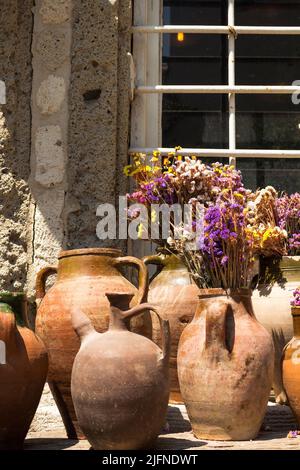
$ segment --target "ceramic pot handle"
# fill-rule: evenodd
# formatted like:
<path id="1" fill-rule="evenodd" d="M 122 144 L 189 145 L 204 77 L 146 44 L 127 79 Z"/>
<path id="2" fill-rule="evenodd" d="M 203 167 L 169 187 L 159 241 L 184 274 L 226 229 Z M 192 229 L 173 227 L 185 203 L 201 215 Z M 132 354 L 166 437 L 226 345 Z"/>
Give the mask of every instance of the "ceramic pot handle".
<path id="1" fill-rule="evenodd" d="M 166 265 L 167 264 L 165 258 L 162 258 L 161 255 L 158 255 L 157 254 L 153 255 L 145 256 L 142 260 L 145 264 L 147 266 L 152 264 L 158 266 L 160 269 L 155 272 L 152 276 L 150 280 L 150 284 L 153 280 L 161 271 Z"/>
<path id="2" fill-rule="evenodd" d="M 50 266 L 43 268 L 38 272 L 36 280 L 36 303 L 38 307 L 45 294 L 45 287 L 48 276 L 52 275 L 57 273 L 57 267 L 53 266 Z"/>
<path id="3" fill-rule="evenodd" d="M 205 350 L 208 351 L 213 354 L 211 355 L 216 357 L 220 354 L 225 353 L 227 357 L 229 352 L 228 345 L 229 341 L 226 341 L 226 323 L 227 317 L 232 311 L 231 305 L 229 301 L 220 300 L 216 300 L 212 305 L 208 306 L 206 316 L 206 329 Z"/>
<path id="4" fill-rule="evenodd" d="M 145 264 L 146 265 L 152 264 L 155 265 L 162 266 L 162 267 L 166 265 L 165 259 L 163 258 L 159 255 L 151 255 L 149 256 L 145 256 L 142 260 Z"/>
<path id="5" fill-rule="evenodd" d="M 170 332 L 169 321 L 161 317 L 156 308 L 152 304 L 145 303 L 136 306 L 129 310 L 125 312 L 121 312 L 121 310 L 118 311 L 122 313 L 122 318 L 125 319 L 133 317 L 138 315 L 146 311 L 151 311 L 155 313 L 158 318 L 162 335 L 162 341 L 163 361 L 168 361 L 170 354 L 170 343 L 171 339 L 170 336 Z"/>
<path id="6" fill-rule="evenodd" d="M 139 285 L 138 290 L 137 304 L 140 304 L 147 299 L 149 283 L 148 280 L 148 274 L 146 266 L 143 261 L 142 261 L 137 258 L 130 256 L 126 256 L 124 257 L 120 257 L 113 260 L 113 265 L 116 266 L 128 265 L 137 268 L 139 272 L 138 281 Z"/>

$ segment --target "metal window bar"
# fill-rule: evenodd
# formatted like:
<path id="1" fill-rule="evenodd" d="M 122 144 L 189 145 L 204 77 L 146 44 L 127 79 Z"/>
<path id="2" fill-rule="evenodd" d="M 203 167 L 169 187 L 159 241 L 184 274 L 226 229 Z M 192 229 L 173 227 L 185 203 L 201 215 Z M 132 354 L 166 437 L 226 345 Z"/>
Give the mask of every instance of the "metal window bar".
<path id="1" fill-rule="evenodd" d="M 285 27 L 239 26 L 235 25 L 235 0 L 228 0 L 228 26 L 209 26 L 167 25 L 163 26 L 157 25 L 136 25 L 132 27 L 132 33 L 157 34 L 166 34 L 182 32 L 189 34 L 228 34 L 228 86 L 215 86 L 205 85 L 201 86 L 193 85 L 171 85 L 139 86 L 135 88 L 136 95 L 160 94 L 173 93 L 214 94 L 219 93 L 224 94 L 228 94 L 229 104 L 229 149 L 201 149 L 185 148 L 175 153 L 178 155 L 191 155 L 207 157 L 228 157 L 231 164 L 236 164 L 236 158 L 300 158 L 300 151 L 290 150 L 258 150 L 236 149 L 236 117 L 235 94 L 285 94 L 300 93 L 300 86 L 269 86 L 265 85 L 257 86 L 240 86 L 235 84 L 235 40 L 238 34 L 273 35 L 300 35 L 300 27 Z M 136 153 L 140 152 L 150 154 L 157 148 L 130 147 L 129 153 Z M 166 155 L 175 150 L 170 148 L 158 148 L 162 155 Z"/>

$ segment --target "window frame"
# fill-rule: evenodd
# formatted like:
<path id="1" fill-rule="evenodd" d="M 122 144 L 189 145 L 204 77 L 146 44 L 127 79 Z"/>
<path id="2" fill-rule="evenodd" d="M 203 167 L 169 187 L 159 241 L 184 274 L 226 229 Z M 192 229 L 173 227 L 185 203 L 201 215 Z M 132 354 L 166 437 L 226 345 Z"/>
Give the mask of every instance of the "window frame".
<path id="1" fill-rule="evenodd" d="M 134 2 L 134 24 L 132 28 L 133 40 L 133 58 L 136 76 L 132 106 L 131 137 L 129 154 L 138 153 L 152 154 L 153 150 L 158 149 L 162 156 L 174 151 L 174 148 L 165 148 L 161 146 L 162 136 L 162 95 L 167 93 L 220 94 L 227 94 L 229 103 L 229 147 L 220 149 L 202 148 L 185 148 L 176 151 L 177 155 L 192 155 L 204 157 L 228 157 L 229 163 L 236 166 L 236 158 L 300 158 L 300 150 L 238 149 L 236 143 L 236 94 L 287 94 L 300 93 L 300 86 L 274 86 L 262 85 L 256 86 L 236 85 L 235 75 L 235 42 L 238 35 L 300 35 L 300 27 L 260 26 L 241 26 L 235 25 L 235 0 L 228 0 L 228 24 L 224 26 L 214 26 L 162 25 L 163 0 L 139 0 Z M 162 55 L 162 34 L 182 32 L 186 34 L 224 34 L 228 36 L 228 85 L 189 85 L 161 85 Z"/>

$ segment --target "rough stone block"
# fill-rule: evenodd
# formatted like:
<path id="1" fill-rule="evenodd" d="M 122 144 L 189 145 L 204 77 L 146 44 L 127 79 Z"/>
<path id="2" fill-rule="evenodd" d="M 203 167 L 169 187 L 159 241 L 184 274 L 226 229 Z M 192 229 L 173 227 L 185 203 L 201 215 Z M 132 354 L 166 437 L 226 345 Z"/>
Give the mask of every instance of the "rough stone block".
<path id="1" fill-rule="evenodd" d="M 53 75 L 49 75 L 47 79 L 42 82 L 37 93 L 37 104 L 42 114 L 52 114 L 58 111 L 63 103 L 66 93 L 66 86 L 65 81 L 62 77 L 58 77 Z"/>
<path id="2" fill-rule="evenodd" d="M 54 188 L 46 190 L 38 196 L 38 202 L 36 206 L 35 219 L 35 228 L 34 263 L 34 275 L 46 264 L 57 262 L 57 256 L 62 247 L 64 234 L 62 216 L 64 204 L 64 189 L 52 189 Z"/>
<path id="3" fill-rule="evenodd" d="M 70 19 L 71 13 L 71 0 L 43 0 L 40 10 L 40 13 L 43 23 L 50 24 L 59 24 L 64 22 Z"/>
<path id="4" fill-rule="evenodd" d="M 63 64 L 67 60 L 69 56 L 68 43 L 67 38 L 65 33 L 60 32 L 44 31 L 38 35 L 36 45 L 36 51 L 40 54 L 42 62 L 47 68 L 47 69 L 52 71 L 55 70 Z"/>
<path id="5" fill-rule="evenodd" d="M 62 182 L 64 177 L 65 163 L 65 154 L 62 139 L 62 132 L 60 126 L 56 125 L 51 125 L 42 127 L 37 129 L 35 141 L 36 165 L 35 180 L 43 186 L 49 187 Z"/>
<path id="6" fill-rule="evenodd" d="M 27 236 L 28 224 L 29 201 L 28 178 L 30 171 L 31 116 L 30 100 L 32 74 L 31 55 L 32 29 L 32 14 L 33 0 L 14 1 L 0 0 L 0 15 L 1 19 L 0 38 L 0 79 L 6 84 L 6 104 L 1 107 L 0 118 L 0 242 L 1 249 L 0 256 L 0 290 L 23 290 L 25 286 L 28 263 L 27 255 L 29 245 Z"/>

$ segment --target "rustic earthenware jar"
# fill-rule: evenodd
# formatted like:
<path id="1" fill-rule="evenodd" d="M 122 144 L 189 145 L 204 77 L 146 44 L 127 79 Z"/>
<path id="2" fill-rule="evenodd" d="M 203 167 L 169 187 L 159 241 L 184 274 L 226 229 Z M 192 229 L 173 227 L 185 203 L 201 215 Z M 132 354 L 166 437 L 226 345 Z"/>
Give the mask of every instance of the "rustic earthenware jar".
<path id="1" fill-rule="evenodd" d="M 160 318 L 163 340 L 162 350 L 150 340 L 140 335 L 130 332 L 127 325 L 129 319 L 147 310 L 154 310 L 150 304 L 144 304 L 128 309 L 132 295 L 111 293 L 107 295 L 111 308 L 109 328 L 107 332 L 102 334 L 97 333 L 88 317 L 75 307 L 72 313 L 73 325 L 81 341 L 81 347 L 75 359 L 72 374 L 72 395 L 77 416 L 81 427 L 94 450 L 127 450 L 146 449 L 152 447 L 164 423 L 169 399 L 168 367 L 170 339 L 168 321 Z"/>
<path id="2" fill-rule="evenodd" d="M 277 402 L 283 404 L 287 401 L 286 395 L 283 388 L 281 363 L 282 351 L 285 345 L 289 342 L 293 335 L 293 329 L 292 318 L 290 314 L 290 301 L 293 291 L 300 285 L 300 256 L 284 256 L 276 268 L 282 272 L 282 281 L 271 286 L 263 282 L 263 277 L 253 294 L 252 298 L 254 311 L 257 318 L 270 333 L 273 339 L 275 350 L 275 357 L 274 370 L 273 387 Z M 265 265 L 265 268 L 273 269 L 272 266 Z"/>
<path id="3" fill-rule="evenodd" d="M 221 289 L 201 290 L 195 317 L 182 333 L 178 351 L 178 368 L 180 387 L 194 433 L 198 439 L 227 440 L 246 440 L 253 439 L 259 431 L 265 413 L 272 380 L 274 355 L 272 337 L 256 319 L 252 310 L 251 293 L 247 288 L 230 291 L 228 295 Z"/>
<path id="4" fill-rule="evenodd" d="M 177 366 L 177 353 L 180 336 L 187 324 L 191 322 L 197 307 L 199 290 L 191 278 L 191 276 L 186 267 L 176 255 L 154 255 L 143 258 L 146 265 L 154 264 L 161 268 L 161 271 L 154 277 L 150 283 L 148 298 L 149 303 L 155 305 L 159 311 L 162 317 L 169 320 L 171 336 L 170 367 L 170 403 L 182 402 L 178 379 Z M 152 323 L 152 339 L 157 345 L 161 346 L 161 333 L 159 321 L 153 314 Z"/>
<path id="5" fill-rule="evenodd" d="M 26 325 L 27 317 L 26 304 L 26 298 L 24 294 L 0 293 L 0 449 L 22 449 L 25 438 L 37 408 L 42 393 L 46 378 L 48 365 L 47 352 L 42 342 Z"/>
<path id="6" fill-rule="evenodd" d="M 72 367 L 75 356 L 79 349 L 80 343 L 72 327 L 71 320 L 71 311 L 74 306 L 84 311 L 91 320 L 96 330 L 100 332 L 106 331 L 108 326 L 110 307 L 105 292 L 109 291 L 126 292 L 134 292 L 133 305 L 139 304 L 146 299 L 148 286 L 147 268 L 142 261 L 130 256 L 123 257 L 119 250 L 113 249 L 96 248 L 65 251 L 60 253 L 58 267 L 48 267 L 41 270 L 37 276 L 36 287 L 37 302 L 39 306 L 36 321 L 36 330 L 48 349 L 49 357 L 49 365 L 48 382 L 62 417 L 69 438 L 83 438 L 78 424 L 72 401 L 70 388 Z M 130 265 L 139 269 L 139 287 L 138 291 L 120 272 L 118 268 Z M 133 319 L 132 326 L 133 331 L 151 336 L 151 321 L 149 313 L 148 324 L 146 316 Z M 56 282 L 45 295 L 45 283 L 48 275 L 57 272 Z"/>
<path id="7" fill-rule="evenodd" d="M 291 307 L 294 329 L 294 335 L 290 342 L 286 346 L 283 353 L 282 367 L 283 375 L 283 383 L 289 402 L 291 408 L 300 427 L 300 307 Z"/>

